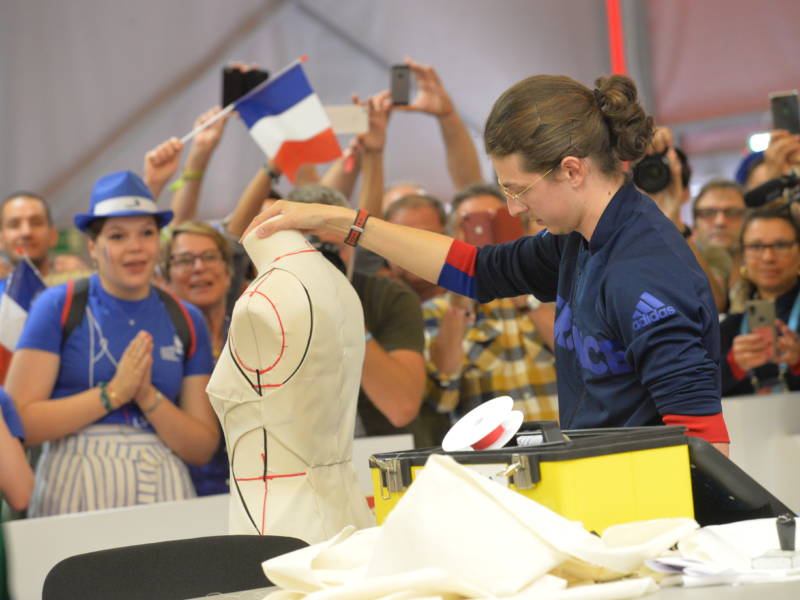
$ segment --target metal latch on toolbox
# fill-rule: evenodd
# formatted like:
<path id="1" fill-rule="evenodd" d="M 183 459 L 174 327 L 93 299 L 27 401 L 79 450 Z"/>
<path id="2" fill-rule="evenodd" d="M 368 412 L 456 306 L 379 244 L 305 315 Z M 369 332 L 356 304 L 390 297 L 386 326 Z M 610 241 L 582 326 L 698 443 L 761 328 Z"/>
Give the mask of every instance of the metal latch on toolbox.
<path id="1" fill-rule="evenodd" d="M 400 460 L 395 458 L 383 459 L 377 459 L 373 458 L 375 465 L 379 468 L 381 475 L 381 493 L 382 499 L 386 500 L 390 498 L 390 494 L 404 491 L 406 487 L 403 483 L 402 473 Z"/>
<path id="2" fill-rule="evenodd" d="M 512 454 L 510 463 L 503 474 L 511 477 L 513 485 L 519 490 L 529 489 L 534 487 L 541 479 L 538 458 L 534 456 L 519 454 Z"/>

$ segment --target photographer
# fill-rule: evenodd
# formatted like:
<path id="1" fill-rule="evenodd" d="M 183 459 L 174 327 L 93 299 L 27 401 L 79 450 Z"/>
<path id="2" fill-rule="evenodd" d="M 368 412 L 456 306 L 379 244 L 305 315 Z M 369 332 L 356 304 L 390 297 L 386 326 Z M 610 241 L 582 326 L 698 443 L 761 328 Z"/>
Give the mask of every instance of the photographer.
<path id="1" fill-rule="evenodd" d="M 684 222 L 681 215 L 681 208 L 688 201 L 690 196 L 688 187 L 691 171 L 685 154 L 674 146 L 672 134 L 667 127 L 658 127 L 648 148 L 646 156 L 633 167 L 633 178 L 636 185 L 653 199 L 664 214 L 675 226 L 685 239 L 697 262 L 707 276 L 714 298 L 717 311 L 723 312 L 728 305 L 727 292 L 724 282 L 710 266 L 708 261 L 691 240 L 692 231 Z"/>
<path id="2" fill-rule="evenodd" d="M 745 157 L 739 164 L 736 174 L 736 180 L 743 185 L 746 191 L 751 190 L 766 182 L 777 178 L 788 173 L 794 167 L 800 167 L 800 135 L 791 133 L 785 130 L 775 130 L 771 132 L 770 141 L 766 151 L 753 153 Z"/>
<path id="3" fill-rule="evenodd" d="M 800 267 L 800 229 L 785 206 L 768 206 L 753 210 L 745 219 L 741 236 L 744 263 L 742 278 L 748 289 L 747 298 L 774 302 L 776 319 L 774 331 L 752 331 L 746 313 L 731 314 L 721 324 L 722 353 L 725 358 L 722 370 L 722 395 L 733 395 L 800 390 L 800 341 L 797 332 L 800 327 L 800 285 L 798 278 Z"/>

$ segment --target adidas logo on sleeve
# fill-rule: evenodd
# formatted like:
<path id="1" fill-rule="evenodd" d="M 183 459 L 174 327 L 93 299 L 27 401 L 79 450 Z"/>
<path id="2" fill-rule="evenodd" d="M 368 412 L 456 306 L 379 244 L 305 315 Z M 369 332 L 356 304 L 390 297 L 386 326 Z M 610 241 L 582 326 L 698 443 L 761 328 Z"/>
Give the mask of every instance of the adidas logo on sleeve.
<path id="1" fill-rule="evenodd" d="M 645 291 L 640 297 L 633 315 L 633 330 L 636 331 L 651 324 L 663 319 L 676 313 L 675 309 L 672 306 L 666 305 L 649 293 Z"/>

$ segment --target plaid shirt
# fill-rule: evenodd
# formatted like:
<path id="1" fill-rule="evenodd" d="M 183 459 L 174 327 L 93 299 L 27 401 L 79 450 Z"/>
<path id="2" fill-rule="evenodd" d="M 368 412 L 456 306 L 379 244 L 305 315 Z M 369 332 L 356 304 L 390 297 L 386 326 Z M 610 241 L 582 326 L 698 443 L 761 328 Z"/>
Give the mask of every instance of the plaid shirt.
<path id="1" fill-rule="evenodd" d="M 511 396 L 514 400 L 514 408 L 523 412 L 526 420 L 557 420 L 558 416 L 555 359 L 528 317 L 514 308 L 511 299 L 500 299 L 478 305 L 476 320 L 463 339 L 464 360 L 461 372 L 446 378 L 440 375 L 430 357 L 430 344 L 438 334 L 440 321 L 450 306 L 446 296 L 439 296 L 422 303 L 425 322 L 425 353 L 428 378 L 425 401 L 441 413 L 451 413 L 457 418 L 482 403 L 502 395 Z"/>

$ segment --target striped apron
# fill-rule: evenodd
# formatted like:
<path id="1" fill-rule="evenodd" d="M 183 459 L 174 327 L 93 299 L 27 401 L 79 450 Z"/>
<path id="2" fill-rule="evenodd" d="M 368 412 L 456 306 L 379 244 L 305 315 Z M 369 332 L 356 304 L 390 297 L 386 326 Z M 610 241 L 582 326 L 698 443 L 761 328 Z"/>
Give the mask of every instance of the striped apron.
<path id="1" fill-rule="evenodd" d="M 155 433 L 124 425 L 99 424 L 89 426 L 76 433 L 45 443 L 36 470 L 35 486 L 28 512 L 29 518 L 184 499 L 194 497 L 195 492 L 186 466 L 163 442 Z"/>

